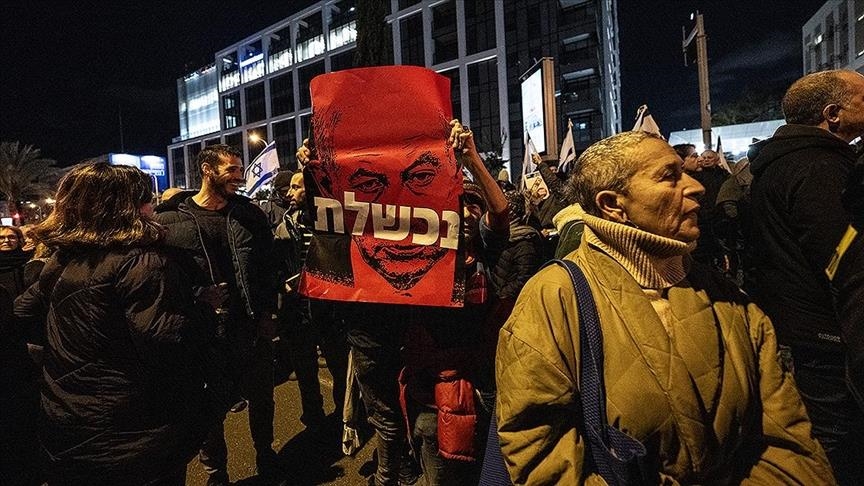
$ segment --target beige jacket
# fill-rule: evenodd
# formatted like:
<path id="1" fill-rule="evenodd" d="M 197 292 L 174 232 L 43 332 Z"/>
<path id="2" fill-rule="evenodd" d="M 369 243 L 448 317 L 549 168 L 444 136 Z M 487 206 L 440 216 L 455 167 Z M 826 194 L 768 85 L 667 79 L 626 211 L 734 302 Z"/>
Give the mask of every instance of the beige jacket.
<path id="1" fill-rule="evenodd" d="M 774 330 L 768 318 L 730 283 L 696 269 L 690 271 L 686 279 L 670 289 L 667 296 L 674 314 L 669 334 L 642 289 L 616 261 L 586 242 L 570 256 L 587 273 L 603 331 L 608 422 L 646 444 L 648 467 L 657 474 L 657 484 L 835 484 L 833 475 L 822 448 L 811 436 L 810 423 L 790 373 L 780 368 Z M 497 415 L 502 449 L 510 475 L 516 484 L 605 484 L 599 476 L 583 473 L 584 448 L 579 427 L 579 349 L 576 298 L 565 269 L 551 265 L 541 271 L 525 285 L 511 316 L 500 332 L 496 361 Z"/>

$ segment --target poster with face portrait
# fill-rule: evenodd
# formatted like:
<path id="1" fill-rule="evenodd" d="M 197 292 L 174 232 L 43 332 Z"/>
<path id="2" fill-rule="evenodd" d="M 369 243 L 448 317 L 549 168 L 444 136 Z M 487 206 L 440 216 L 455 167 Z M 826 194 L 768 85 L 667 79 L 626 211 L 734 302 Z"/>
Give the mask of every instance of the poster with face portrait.
<path id="1" fill-rule="evenodd" d="M 299 292 L 309 297 L 331 300 L 437 306 L 462 306 L 464 291 L 464 277 L 458 253 L 460 235 L 462 175 L 448 141 L 451 116 L 449 79 L 427 69 L 409 66 L 388 66 L 341 71 L 318 76 L 310 84 L 312 99 L 312 158 L 304 169 L 309 209 L 315 236 L 310 246 Z"/>

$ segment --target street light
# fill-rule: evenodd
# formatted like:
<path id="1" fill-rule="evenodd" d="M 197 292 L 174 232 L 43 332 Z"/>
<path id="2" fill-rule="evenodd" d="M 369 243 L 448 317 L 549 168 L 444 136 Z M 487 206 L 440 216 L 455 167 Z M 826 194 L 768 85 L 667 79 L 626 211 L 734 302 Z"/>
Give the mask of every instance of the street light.
<path id="1" fill-rule="evenodd" d="M 266 146 L 266 141 L 260 137 L 257 133 L 251 133 L 248 138 L 250 142 L 255 143 L 261 143 Z"/>

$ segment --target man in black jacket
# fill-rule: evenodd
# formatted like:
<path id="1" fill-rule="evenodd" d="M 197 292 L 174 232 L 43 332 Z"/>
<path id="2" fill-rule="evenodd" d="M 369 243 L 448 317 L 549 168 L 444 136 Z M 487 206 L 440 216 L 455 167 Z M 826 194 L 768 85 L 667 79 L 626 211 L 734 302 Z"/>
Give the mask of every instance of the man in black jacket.
<path id="1" fill-rule="evenodd" d="M 191 252 L 200 269 L 197 285 L 201 287 L 223 284 L 228 293 L 227 305 L 217 310 L 215 335 L 222 340 L 228 355 L 227 366 L 235 380 L 238 391 L 248 402 L 250 429 L 256 452 L 256 463 L 260 475 L 272 478 L 277 471 L 275 453 L 272 449 L 274 415 L 272 341 L 275 331 L 275 271 L 268 260 L 273 248 L 273 238 L 266 215 L 247 198 L 237 195 L 236 191 L 245 184 L 241 155 L 235 148 L 225 145 L 213 145 L 201 151 L 196 159 L 202 174 L 202 187 L 198 193 L 183 200 L 173 200 L 156 215 L 156 219 L 168 228 L 166 243 Z M 227 450 L 222 426 L 218 426 L 209 435 L 200 452 L 200 460 L 209 475 L 208 485 L 228 484 L 227 467 Z"/>
<path id="2" fill-rule="evenodd" d="M 845 353 L 852 347 L 841 338 L 840 316 L 834 304 L 825 270 L 838 243 L 852 220 L 852 214 L 842 205 L 841 194 L 846 185 L 856 157 L 850 142 L 864 133 L 864 76 L 853 71 L 826 71 L 808 75 L 793 83 L 784 97 L 782 105 L 787 124 L 779 128 L 772 138 L 755 144 L 748 153 L 755 180 L 751 187 L 754 226 L 752 243 L 757 265 L 754 287 L 756 302 L 772 318 L 780 343 L 790 347 L 794 363 L 796 381 L 813 424 L 813 432 L 823 445 L 841 484 L 857 484 L 864 474 L 864 413 L 851 396 L 845 376 Z"/>

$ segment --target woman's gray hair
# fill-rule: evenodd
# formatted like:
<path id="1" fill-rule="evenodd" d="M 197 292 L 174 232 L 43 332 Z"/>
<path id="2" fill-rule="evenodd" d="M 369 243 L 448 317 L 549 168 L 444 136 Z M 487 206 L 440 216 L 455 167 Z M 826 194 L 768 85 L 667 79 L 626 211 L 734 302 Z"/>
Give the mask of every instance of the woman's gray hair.
<path id="1" fill-rule="evenodd" d="M 619 193 L 626 193 L 630 180 L 635 174 L 638 168 L 635 149 L 639 144 L 647 139 L 662 140 L 658 135 L 641 131 L 629 131 L 617 134 L 592 144 L 579 158 L 567 183 L 567 196 L 570 203 L 579 203 L 585 212 L 598 217 L 603 216 L 595 201 L 596 194 L 606 189 Z"/>

